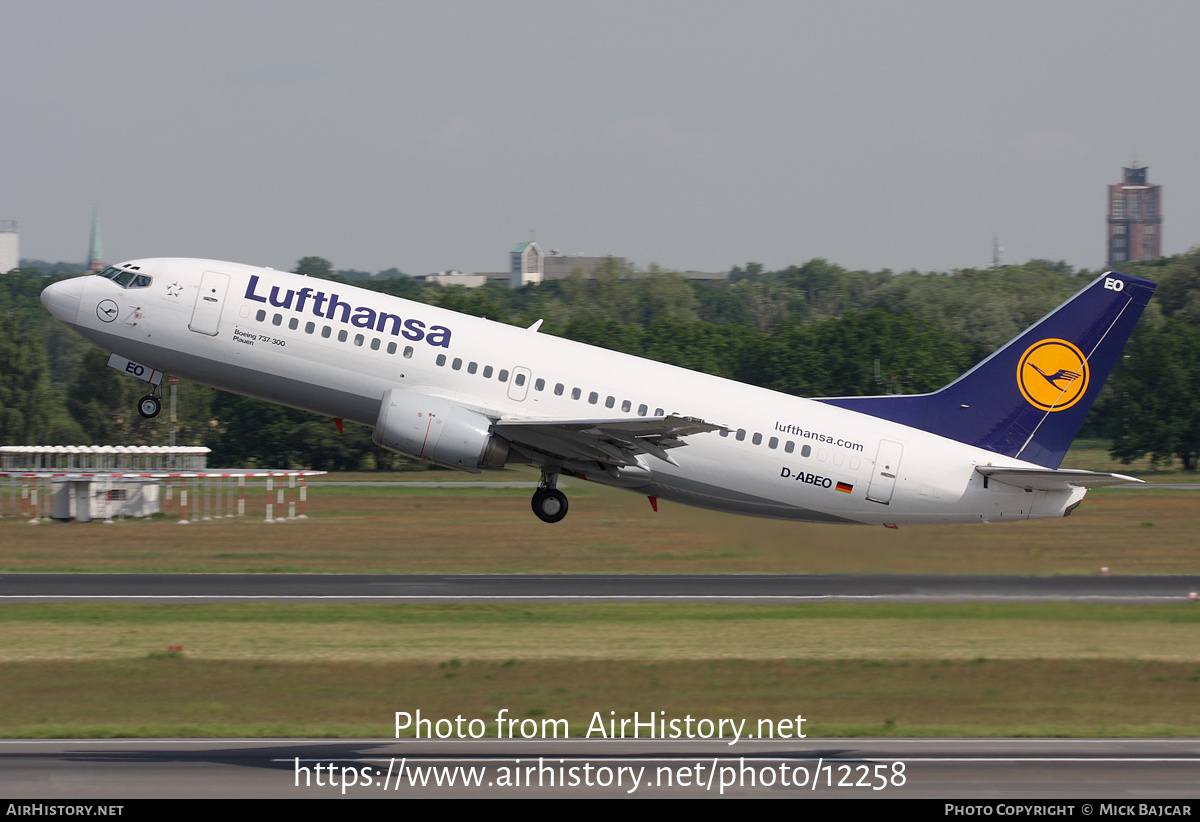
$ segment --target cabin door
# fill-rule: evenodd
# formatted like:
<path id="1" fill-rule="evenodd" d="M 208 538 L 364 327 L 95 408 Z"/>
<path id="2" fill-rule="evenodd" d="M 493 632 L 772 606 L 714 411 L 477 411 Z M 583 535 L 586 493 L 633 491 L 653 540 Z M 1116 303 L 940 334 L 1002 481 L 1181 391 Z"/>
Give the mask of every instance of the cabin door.
<path id="1" fill-rule="evenodd" d="M 227 274 L 205 270 L 202 277 L 191 319 L 188 327 L 192 331 L 210 336 L 216 336 L 219 330 L 219 324 L 230 278 Z"/>
<path id="2" fill-rule="evenodd" d="M 904 447 L 899 443 L 884 440 L 880 442 L 873 473 L 866 496 L 868 500 L 886 504 L 890 503 L 898 473 L 898 469 Z"/>

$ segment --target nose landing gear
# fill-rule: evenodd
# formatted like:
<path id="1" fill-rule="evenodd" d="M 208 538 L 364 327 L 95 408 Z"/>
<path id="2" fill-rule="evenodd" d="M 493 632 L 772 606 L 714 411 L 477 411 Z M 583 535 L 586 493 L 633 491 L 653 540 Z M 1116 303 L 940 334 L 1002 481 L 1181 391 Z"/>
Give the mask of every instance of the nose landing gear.
<path id="1" fill-rule="evenodd" d="M 141 398 L 138 403 L 138 410 L 141 416 L 148 419 L 156 417 L 161 412 L 161 399 L 152 393 Z"/>
<path id="2" fill-rule="evenodd" d="M 532 508 L 535 514 L 543 521 L 547 523 L 556 523 L 564 519 L 568 511 L 568 502 L 566 496 L 555 487 L 557 482 L 558 474 L 543 472 L 541 481 L 532 498 Z"/>

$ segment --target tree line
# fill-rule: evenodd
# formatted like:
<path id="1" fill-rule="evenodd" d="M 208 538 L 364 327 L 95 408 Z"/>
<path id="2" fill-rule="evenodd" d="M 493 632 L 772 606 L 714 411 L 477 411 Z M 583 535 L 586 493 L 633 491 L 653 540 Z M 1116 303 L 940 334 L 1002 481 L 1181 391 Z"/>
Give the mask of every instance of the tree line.
<path id="1" fill-rule="evenodd" d="M 376 274 L 337 270 L 324 258 L 304 257 L 296 271 L 519 326 L 543 319 L 541 331 L 801 396 L 826 396 L 926 392 L 948 383 L 1092 280 L 1100 272 L 1076 271 L 1065 263 L 1040 260 L 994 270 L 968 269 L 945 273 L 850 271 L 820 258 L 773 272 L 753 263 L 733 268 L 727 280 L 700 283 L 650 265 L 645 271 L 609 259 L 588 281 L 579 275 L 513 290 L 500 283 L 472 289 L 419 282 L 392 269 Z M 0 277 L 0 441 L 6 444 L 167 443 L 169 413 L 145 421 L 134 406 L 145 386 L 106 366 L 107 357 L 43 310 L 37 296 L 48 283 L 78 272 L 60 265 L 23 267 Z M 1179 463 L 1193 471 L 1200 456 L 1200 403 L 1193 388 L 1200 384 L 1200 247 L 1190 253 L 1125 267 L 1124 272 L 1159 282 L 1159 289 L 1085 425 L 1085 435 L 1110 438 L 1115 457 Z M 213 464 L 334 469 L 415 467 L 419 463 L 374 447 L 367 428 L 349 425 L 340 435 L 331 420 L 180 381 L 176 442 L 213 447 Z"/>

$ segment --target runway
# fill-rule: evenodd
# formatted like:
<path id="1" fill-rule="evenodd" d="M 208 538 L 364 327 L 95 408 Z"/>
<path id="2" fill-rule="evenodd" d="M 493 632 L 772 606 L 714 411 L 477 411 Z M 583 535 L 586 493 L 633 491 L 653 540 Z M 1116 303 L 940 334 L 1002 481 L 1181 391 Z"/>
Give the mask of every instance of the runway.
<path id="1" fill-rule="evenodd" d="M 0 574 L 0 602 L 88 601 L 198 602 L 303 601 L 356 602 L 472 602 L 505 601 L 588 602 L 598 601 L 765 602 L 845 601 L 909 602 L 1102 602 L 1139 604 L 1183 602 L 1200 589 L 1200 576 L 1069 576 L 805 575 L 549 575 L 527 574 L 481 575 L 230 574 Z"/>
<path id="2" fill-rule="evenodd" d="M 689 740 L 573 740 L 73 740 L 0 741 L 0 769 L 5 796 L 33 799 L 256 798 L 576 797 L 632 797 L 913 798 L 1030 801 L 1061 799 L 1172 804 L 1172 800 L 1200 798 L 1200 740 L 988 739 L 831 739 L 724 741 Z"/>

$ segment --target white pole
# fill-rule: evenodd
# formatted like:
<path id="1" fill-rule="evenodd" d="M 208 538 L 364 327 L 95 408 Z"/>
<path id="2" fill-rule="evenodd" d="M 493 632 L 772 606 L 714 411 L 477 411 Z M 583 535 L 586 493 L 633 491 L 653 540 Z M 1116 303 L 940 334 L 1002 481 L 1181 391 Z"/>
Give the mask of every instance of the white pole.
<path id="1" fill-rule="evenodd" d="M 105 486 L 105 515 L 104 524 L 113 524 L 111 513 L 112 489 L 112 480 L 111 475 L 106 477 Z"/>
<path id="2" fill-rule="evenodd" d="M 31 517 L 28 524 L 38 524 L 37 505 L 38 499 L 37 478 L 35 477 L 32 483 L 32 488 L 30 492 Z"/>

